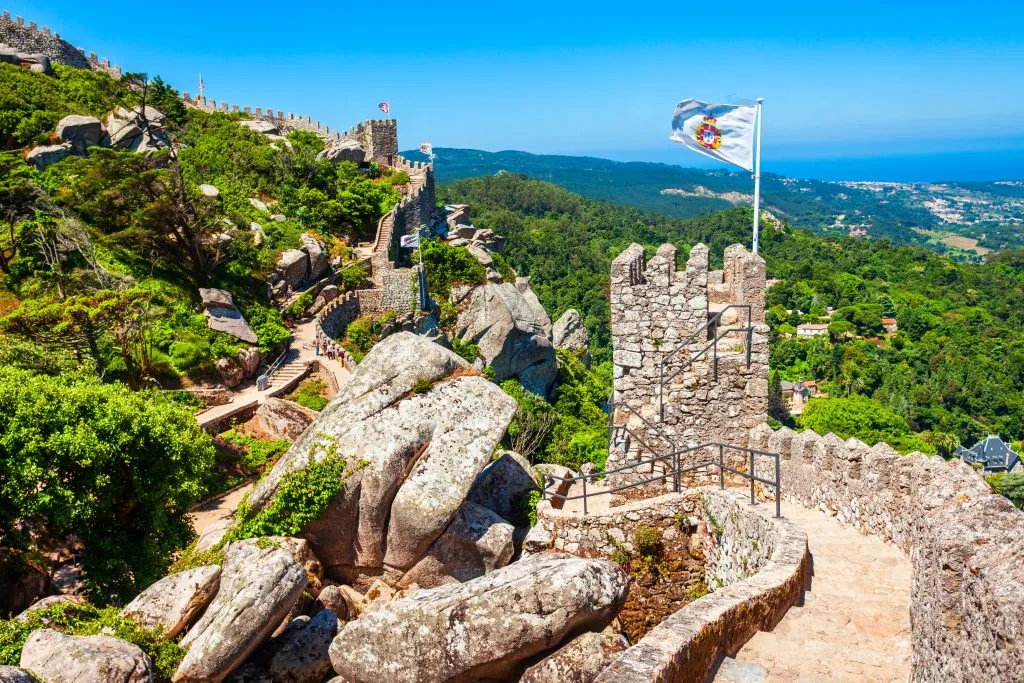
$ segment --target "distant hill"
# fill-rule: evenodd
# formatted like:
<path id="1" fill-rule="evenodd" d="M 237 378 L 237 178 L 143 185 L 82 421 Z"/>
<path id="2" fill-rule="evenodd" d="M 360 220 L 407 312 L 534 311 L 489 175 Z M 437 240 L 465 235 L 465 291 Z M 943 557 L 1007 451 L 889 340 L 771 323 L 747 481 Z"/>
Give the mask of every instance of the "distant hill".
<path id="1" fill-rule="evenodd" d="M 764 173 L 762 180 L 762 198 L 765 208 L 787 219 L 790 224 L 822 233 L 840 234 L 921 244 L 960 260 L 976 260 L 990 251 L 1024 246 L 1024 181 L 919 184 L 816 181 Z M 517 151 L 488 152 L 468 149 L 436 148 L 436 177 L 440 183 L 506 171 L 548 181 L 589 198 L 600 199 L 680 218 L 690 218 L 752 203 L 753 182 L 749 173 L 687 168 L 668 164 L 641 162 L 618 162 L 592 157 L 538 155 Z M 402 153 L 412 159 L 426 159 L 417 150 Z"/>

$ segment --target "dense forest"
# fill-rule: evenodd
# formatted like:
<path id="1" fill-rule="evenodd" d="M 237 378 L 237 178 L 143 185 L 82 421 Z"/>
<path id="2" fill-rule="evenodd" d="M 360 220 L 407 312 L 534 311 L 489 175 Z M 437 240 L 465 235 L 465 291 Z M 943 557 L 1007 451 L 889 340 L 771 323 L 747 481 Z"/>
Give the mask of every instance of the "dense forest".
<path id="1" fill-rule="evenodd" d="M 803 377 L 823 382 L 835 401 L 860 396 L 871 400 L 838 403 L 834 418 L 854 412 L 863 418 L 835 430 L 877 441 L 882 436 L 903 446 L 947 453 L 958 443 L 969 444 L 989 432 L 1020 440 L 1024 435 L 1024 257 L 1024 252 L 1006 252 L 991 256 L 985 264 L 955 263 L 927 249 L 878 241 L 819 237 L 783 226 L 765 231 L 761 239 L 769 277 L 778 280 L 768 293 L 769 321 L 773 326 L 771 363 L 774 377 L 794 380 Z M 584 198 L 549 183 L 510 173 L 453 182 L 441 192 L 445 201 L 471 203 L 475 225 L 491 228 L 505 237 L 505 259 L 520 272 L 531 276 L 537 296 L 556 315 L 570 307 L 579 309 L 590 332 L 595 360 L 609 357 L 608 271 L 611 259 L 631 242 L 640 242 L 651 250 L 664 241 L 677 245 L 681 261 L 695 242 L 708 243 L 714 264 L 729 243 L 748 243 L 752 217 L 750 209 L 735 209 L 685 221 Z M 800 322 L 816 322 L 834 308 L 830 335 L 804 340 L 785 336 Z M 890 315 L 898 321 L 900 331 L 890 339 L 884 336 L 881 319 Z M 819 413 L 815 428 L 827 428 L 833 423 Z"/>
<path id="2" fill-rule="evenodd" d="M 1024 232 L 1020 229 L 1024 215 L 1018 201 L 1023 188 L 1015 183 L 880 184 L 846 183 L 792 178 L 765 172 L 762 177 L 762 205 L 795 227 L 832 235 L 846 235 L 851 228 L 866 228 L 869 239 L 888 238 L 898 243 L 916 243 L 961 260 L 978 260 L 978 252 L 966 250 L 943 238 L 953 234 L 976 239 L 982 247 L 994 250 L 1024 246 Z M 660 163 L 611 161 L 599 158 L 533 154 L 517 151 L 488 152 L 470 149 L 434 148 L 438 181 L 445 183 L 505 171 L 551 182 L 588 198 L 604 200 L 678 218 L 693 218 L 752 203 L 752 181 L 749 173 L 723 170 L 707 170 Z M 946 205 L 961 217 L 948 224 L 929 207 Z M 404 153 L 411 159 L 425 158 L 417 150 Z"/>

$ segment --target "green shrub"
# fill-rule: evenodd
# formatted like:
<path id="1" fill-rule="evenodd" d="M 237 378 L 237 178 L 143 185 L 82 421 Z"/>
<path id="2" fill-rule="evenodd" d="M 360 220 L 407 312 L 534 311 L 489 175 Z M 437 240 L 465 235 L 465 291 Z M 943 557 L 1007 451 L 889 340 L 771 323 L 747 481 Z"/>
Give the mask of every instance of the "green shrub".
<path id="1" fill-rule="evenodd" d="M 246 319 L 257 336 L 259 348 L 262 353 L 272 353 L 291 340 L 291 334 L 276 309 L 257 303 L 253 303 L 246 307 L 243 312 Z"/>
<path id="2" fill-rule="evenodd" d="M 451 343 L 452 349 L 455 353 L 471 363 L 474 362 L 479 354 L 479 345 L 470 341 L 463 341 L 456 337 L 451 337 Z"/>
<path id="3" fill-rule="evenodd" d="M 426 269 L 429 293 L 436 301 L 446 301 L 450 299 L 452 285 L 456 283 L 481 284 L 486 281 L 486 270 L 465 247 L 457 247 L 435 240 L 422 240 L 420 248 L 424 265 Z M 418 255 L 413 254 L 414 262 Z"/>
<path id="4" fill-rule="evenodd" d="M 296 318 L 305 314 L 315 301 L 311 292 L 304 292 L 284 310 L 285 317 Z"/>
<path id="5" fill-rule="evenodd" d="M 31 611 L 24 620 L 15 618 L 0 622 L 0 665 L 18 666 L 22 648 L 30 633 L 41 628 L 50 628 L 70 635 L 87 636 L 104 634 L 135 644 L 150 656 L 153 662 L 157 681 L 170 681 L 185 652 L 176 642 L 163 642 L 162 631 L 147 629 L 122 616 L 118 607 L 110 606 L 101 608 L 90 604 L 61 603 L 44 609 Z"/>
<path id="6" fill-rule="evenodd" d="M 638 525 L 634 530 L 634 545 L 639 556 L 656 557 L 660 556 L 663 550 L 663 536 L 661 531 L 657 528 L 646 525 Z"/>
<path id="7" fill-rule="evenodd" d="M 0 480 L 3 484 L 4 505 L 0 505 L 0 533 L 5 547 L 24 547 L 26 540 L 16 521 L 43 517 L 55 536 L 78 535 L 84 546 L 83 564 L 90 592 L 99 598 L 128 597 L 165 574 L 171 554 L 191 541 L 193 533 L 187 510 L 204 495 L 204 480 L 213 466 L 215 450 L 211 438 L 198 425 L 192 413 L 157 393 L 131 391 L 121 383 L 103 384 L 98 378 L 73 374 L 50 377 L 10 368 L 0 368 Z"/>
<path id="8" fill-rule="evenodd" d="M 429 377 L 419 377 L 414 383 L 412 388 L 413 394 L 423 394 L 429 391 L 435 382 Z"/>
<path id="9" fill-rule="evenodd" d="M 990 486 L 993 492 L 1000 494 L 1006 497 L 1018 508 L 1024 508 L 1024 473 L 1006 473 L 1004 472 L 991 475 L 986 477 L 986 481 Z"/>
<path id="10" fill-rule="evenodd" d="M 304 381 L 290 394 L 285 397 L 311 410 L 321 411 L 325 408 L 329 401 L 325 396 L 327 389 L 327 385 L 322 380 L 315 378 L 311 378 Z"/>
<path id="11" fill-rule="evenodd" d="M 236 516 L 237 524 L 231 533 L 232 540 L 278 535 L 285 536 L 296 536 L 311 522 L 319 518 L 330 503 L 344 488 L 346 479 L 350 472 L 347 460 L 339 455 L 334 440 L 326 435 L 321 435 L 321 440 L 311 449 L 311 461 L 305 468 L 287 473 L 281 480 L 274 500 L 263 510 L 256 512 L 246 504 L 240 505 Z M 323 452 L 322 459 L 316 460 L 317 452 Z"/>

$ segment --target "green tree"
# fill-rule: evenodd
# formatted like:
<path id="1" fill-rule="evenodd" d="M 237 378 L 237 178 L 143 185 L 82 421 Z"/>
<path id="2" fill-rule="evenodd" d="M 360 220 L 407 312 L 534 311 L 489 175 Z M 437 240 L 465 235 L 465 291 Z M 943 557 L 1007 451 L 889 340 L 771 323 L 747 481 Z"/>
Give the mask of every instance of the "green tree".
<path id="1" fill-rule="evenodd" d="M 189 543 L 193 535 L 187 512 L 203 493 L 203 479 L 214 463 L 213 442 L 186 410 L 159 396 L 133 392 L 118 384 L 105 384 L 87 375 L 45 376 L 14 368 L 0 368 L 0 519 L 0 549 L 25 548 L 29 530 L 40 521 L 59 538 L 75 533 L 84 545 L 84 567 L 91 592 L 100 599 L 127 598 L 163 575 L 173 552 Z"/>

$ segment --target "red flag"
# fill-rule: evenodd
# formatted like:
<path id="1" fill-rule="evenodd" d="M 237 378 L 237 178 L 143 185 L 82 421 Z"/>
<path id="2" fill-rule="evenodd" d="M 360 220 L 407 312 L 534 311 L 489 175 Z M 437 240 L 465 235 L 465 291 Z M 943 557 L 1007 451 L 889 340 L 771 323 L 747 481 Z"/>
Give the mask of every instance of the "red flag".
<path id="1" fill-rule="evenodd" d="M 389 114 L 389 103 L 386 101 L 382 101 L 384 102 L 380 102 L 378 106 L 381 111 L 386 114 Z"/>
<path id="2" fill-rule="evenodd" d="M 432 143 L 422 143 L 419 148 L 421 153 L 425 155 L 432 155 Z"/>

